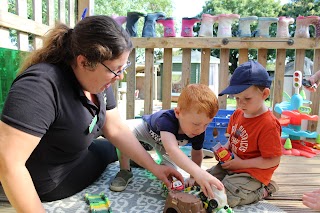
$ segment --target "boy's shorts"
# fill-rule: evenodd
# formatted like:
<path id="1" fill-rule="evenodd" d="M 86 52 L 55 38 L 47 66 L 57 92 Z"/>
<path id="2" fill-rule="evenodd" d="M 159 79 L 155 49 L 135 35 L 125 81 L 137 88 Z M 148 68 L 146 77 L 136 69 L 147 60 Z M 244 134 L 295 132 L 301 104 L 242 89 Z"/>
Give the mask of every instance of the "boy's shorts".
<path id="1" fill-rule="evenodd" d="M 229 206 L 233 207 L 241 205 L 249 204 L 257 202 L 263 199 L 264 188 L 264 184 L 252 177 L 247 173 L 234 173 L 228 172 L 222 168 L 220 162 L 213 168 L 208 171 L 209 173 L 221 180 L 225 187 Z"/>
<path id="2" fill-rule="evenodd" d="M 147 124 L 143 119 L 128 119 L 130 120 L 126 120 L 126 123 L 139 141 L 142 142 L 146 143 L 152 146 L 155 150 L 157 154 L 160 159 L 160 164 L 164 164 L 170 166 L 174 168 L 177 168 L 176 164 L 172 162 L 172 161 L 166 153 L 166 151 L 164 147 L 161 142 L 158 142 L 152 137 Z"/>

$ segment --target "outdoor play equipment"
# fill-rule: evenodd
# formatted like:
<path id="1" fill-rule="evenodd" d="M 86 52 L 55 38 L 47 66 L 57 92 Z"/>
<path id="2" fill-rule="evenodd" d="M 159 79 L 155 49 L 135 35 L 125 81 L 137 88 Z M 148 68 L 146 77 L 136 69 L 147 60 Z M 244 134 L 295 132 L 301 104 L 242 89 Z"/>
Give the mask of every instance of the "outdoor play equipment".
<path id="1" fill-rule="evenodd" d="M 304 90 L 299 91 L 302 85 L 302 75 L 301 71 L 295 71 L 293 75 L 293 85 L 295 92 L 291 97 L 286 93 L 284 92 L 285 101 L 282 102 L 275 105 L 274 110 L 282 116 L 279 120 L 282 127 L 283 149 L 283 154 L 300 156 L 311 157 L 315 156 L 318 152 L 314 149 L 313 150 L 314 143 L 308 142 L 303 138 L 318 138 L 318 132 L 311 132 L 302 130 L 301 127 L 302 120 L 317 121 L 319 116 L 315 115 L 309 115 L 311 112 L 311 108 L 303 105 L 304 104 L 311 104 L 311 101 L 306 100 Z"/>

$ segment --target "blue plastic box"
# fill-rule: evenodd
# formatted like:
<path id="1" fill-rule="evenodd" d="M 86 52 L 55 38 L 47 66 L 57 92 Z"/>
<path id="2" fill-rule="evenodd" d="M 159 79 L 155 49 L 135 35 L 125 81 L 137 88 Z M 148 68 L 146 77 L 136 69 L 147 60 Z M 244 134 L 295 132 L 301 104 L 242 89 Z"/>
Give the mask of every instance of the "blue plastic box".
<path id="1" fill-rule="evenodd" d="M 219 109 L 219 110 L 216 116 L 214 117 L 212 122 L 210 123 L 205 132 L 205 136 L 203 148 L 205 149 L 212 150 L 212 147 L 218 143 L 219 141 L 222 145 L 226 144 L 228 139 L 225 137 L 226 129 L 227 129 L 230 117 L 233 114 L 234 110 Z M 216 128 L 218 135 L 214 137 L 213 133 Z"/>

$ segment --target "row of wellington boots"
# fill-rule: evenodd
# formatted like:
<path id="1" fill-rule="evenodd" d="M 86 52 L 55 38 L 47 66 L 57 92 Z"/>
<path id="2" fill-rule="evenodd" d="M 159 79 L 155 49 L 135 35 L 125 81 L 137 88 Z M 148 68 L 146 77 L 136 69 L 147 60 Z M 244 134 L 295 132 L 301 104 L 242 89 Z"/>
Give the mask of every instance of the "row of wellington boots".
<path id="1" fill-rule="evenodd" d="M 148 13 L 145 17 L 144 24 L 142 32 L 142 37 L 156 37 L 156 27 L 157 19 L 161 18 L 165 18 L 165 14 L 161 12 L 156 12 L 154 13 Z"/>
<path id="2" fill-rule="evenodd" d="M 200 37 L 213 37 L 213 26 L 216 21 L 217 23 L 218 16 L 214 16 L 209 14 L 202 14 L 201 21 L 201 23 L 198 35 Z"/>
<path id="3" fill-rule="evenodd" d="M 251 37 L 252 35 L 251 28 L 251 24 L 252 24 L 259 19 L 258 18 L 257 16 L 250 16 L 246 17 L 241 17 L 239 20 L 239 25 L 238 36 L 241 37 Z"/>
<path id="4" fill-rule="evenodd" d="M 193 28 L 194 24 L 199 22 L 202 20 L 196 17 L 185 17 L 183 18 L 182 19 L 182 24 L 181 33 L 181 37 L 193 37 Z"/>
<path id="5" fill-rule="evenodd" d="M 289 29 L 289 25 L 294 23 L 294 18 L 282 16 L 280 16 L 278 22 L 277 26 L 277 30 L 276 37 L 281 38 L 289 38 L 290 36 Z"/>
<path id="6" fill-rule="evenodd" d="M 296 24 L 295 37 L 298 38 L 310 38 L 309 30 L 309 26 L 311 25 L 315 25 L 316 37 L 320 37 L 319 25 L 320 17 L 316 16 L 298 16 L 296 19 Z"/>
<path id="7" fill-rule="evenodd" d="M 133 37 L 137 37 L 137 26 L 138 20 L 142 17 L 146 17 L 144 16 L 148 15 L 143 12 L 134 11 L 132 12 L 127 12 L 126 29 L 130 36 Z"/>
<path id="8" fill-rule="evenodd" d="M 118 16 L 114 14 L 110 16 L 118 23 L 118 24 L 122 26 L 122 25 L 126 22 L 127 18 L 126 16 Z"/>
<path id="9" fill-rule="evenodd" d="M 222 14 L 218 15 L 218 26 L 217 37 L 232 37 L 232 32 L 231 27 L 232 29 L 232 23 L 240 18 L 240 15 L 236 14 Z"/>
<path id="10" fill-rule="evenodd" d="M 276 23 L 278 22 L 278 18 L 272 17 L 259 17 L 258 20 L 258 25 L 257 30 L 255 34 L 255 37 L 262 37 L 266 38 L 270 37 L 269 33 L 270 27 L 272 23 Z"/>
<path id="11" fill-rule="evenodd" d="M 156 22 L 163 25 L 164 37 L 175 37 L 176 35 L 174 24 L 174 19 L 171 17 L 167 17 L 169 18 L 160 18 L 156 20 Z"/>

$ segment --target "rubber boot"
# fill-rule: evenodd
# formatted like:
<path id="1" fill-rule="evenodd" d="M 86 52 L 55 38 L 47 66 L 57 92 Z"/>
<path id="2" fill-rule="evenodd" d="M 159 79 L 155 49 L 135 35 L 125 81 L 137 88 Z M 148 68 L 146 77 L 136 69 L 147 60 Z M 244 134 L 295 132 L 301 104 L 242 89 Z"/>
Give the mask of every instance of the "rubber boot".
<path id="1" fill-rule="evenodd" d="M 258 17 L 256 16 L 250 16 L 246 17 L 241 17 L 239 20 L 239 25 L 238 36 L 241 37 L 251 37 L 252 35 L 251 29 L 251 25 L 253 22 L 258 20 Z"/>
<path id="2" fill-rule="evenodd" d="M 146 15 L 145 13 L 141 12 L 127 12 L 127 18 L 126 29 L 130 36 L 133 37 L 137 37 L 137 24 L 140 17 L 145 17 Z"/>
<path id="3" fill-rule="evenodd" d="M 148 13 L 147 16 L 145 16 L 144 24 L 142 33 L 142 37 L 156 37 L 156 32 L 155 28 L 156 20 L 160 18 L 165 18 L 165 14 L 161 12 L 156 12 L 154 13 Z"/>
<path id="4" fill-rule="evenodd" d="M 213 26 L 216 21 L 217 21 L 218 17 L 219 16 L 213 16 L 209 14 L 202 14 L 201 21 L 201 23 L 198 36 L 201 37 L 213 37 Z"/>
<path id="5" fill-rule="evenodd" d="M 307 17 L 302 16 L 298 16 L 296 19 L 296 25 L 295 36 L 293 37 L 300 38 L 310 38 L 309 27 L 312 24 L 316 23 L 319 19 L 319 17 L 317 16 L 305 16 Z"/>
<path id="6" fill-rule="evenodd" d="M 318 17 L 318 19 L 313 21 L 312 24 L 313 26 L 314 24 L 315 30 L 315 37 L 318 38 L 320 37 L 320 17 Z"/>
<path id="7" fill-rule="evenodd" d="M 258 25 L 257 30 L 255 36 L 258 37 L 270 37 L 269 32 L 270 25 L 273 23 L 277 23 L 278 22 L 278 18 L 270 17 L 259 17 L 258 20 Z"/>
<path id="8" fill-rule="evenodd" d="M 167 18 L 163 18 L 165 19 L 161 18 L 157 19 L 156 22 L 162 24 L 164 28 L 164 37 L 175 37 L 176 35 L 174 25 L 174 19 L 171 17 Z"/>
<path id="9" fill-rule="evenodd" d="M 232 30 L 231 32 L 232 23 L 240 18 L 240 15 L 236 14 L 221 14 L 219 15 L 218 16 L 218 26 L 217 37 L 232 37 Z"/>
<path id="10" fill-rule="evenodd" d="M 127 18 L 126 16 L 118 16 L 114 14 L 111 16 L 119 25 L 123 26 L 122 25 L 126 22 Z"/>
<path id="11" fill-rule="evenodd" d="M 289 25 L 294 23 L 294 18 L 282 16 L 280 16 L 278 22 L 277 28 L 277 32 L 276 37 L 281 38 L 290 38 L 289 27 Z"/>
<path id="12" fill-rule="evenodd" d="M 195 17 L 190 17 L 192 18 L 187 17 L 183 17 L 185 18 L 182 18 L 182 23 L 181 36 L 184 37 L 193 37 L 193 25 L 196 23 L 202 21 L 199 18 Z"/>

